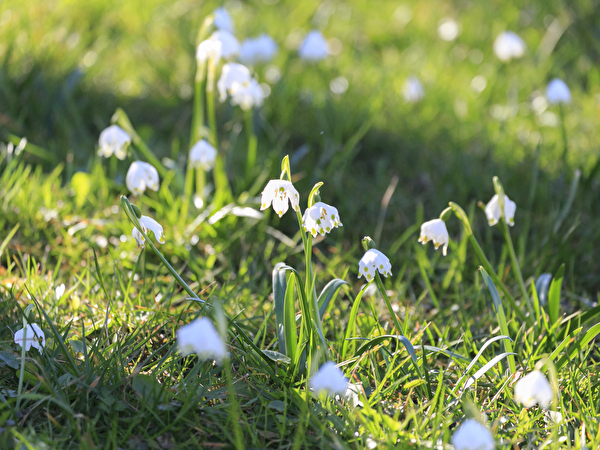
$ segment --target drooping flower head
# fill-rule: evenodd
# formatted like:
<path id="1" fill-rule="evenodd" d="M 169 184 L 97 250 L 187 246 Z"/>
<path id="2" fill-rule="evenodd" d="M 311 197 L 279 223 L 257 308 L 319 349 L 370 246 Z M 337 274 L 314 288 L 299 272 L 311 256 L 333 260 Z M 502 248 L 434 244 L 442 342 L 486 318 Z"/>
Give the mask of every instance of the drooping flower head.
<path id="1" fill-rule="evenodd" d="M 442 249 L 443 255 L 446 256 L 449 239 L 449 235 L 445 223 L 442 219 L 434 219 L 422 224 L 418 242 L 425 244 L 430 241 L 432 241 L 436 250 L 443 245 Z"/>
<path id="2" fill-rule="evenodd" d="M 274 58 L 278 51 L 278 47 L 277 44 L 272 37 L 266 34 L 262 34 L 256 38 L 249 38 L 243 41 L 241 45 L 240 56 L 240 60 L 245 64 L 253 65 L 259 63 L 269 62 Z"/>
<path id="3" fill-rule="evenodd" d="M 543 408 L 548 408 L 553 399 L 553 389 L 545 376 L 540 370 L 535 370 L 518 380 L 515 385 L 514 400 L 520 403 L 527 408 L 534 406 L 536 404 Z"/>
<path id="4" fill-rule="evenodd" d="M 224 30 L 219 30 L 214 32 L 213 32 L 209 39 L 220 42 L 221 46 L 221 57 L 227 60 L 232 59 L 238 55 L 240 51 L 240 46 L 239 42 L 235 36 L 229 32 Z"/>
<path id="5" fill-rule="evenodd" d="M 220 60 L 221 56 L 221 51 L 222 45 L 221 41 L 209 38 L 203 41 L 198 45 L 196 53 L 196 58 L 198 63 L 204 63 L 210 59 L 216 61 Z"/>
<path id="6" fill-rule="evenodd" d="M 298 52 L 301 59 L 309 61 L 317 61 L 326 59 L 329 53 L 329 45 L 321 32 L 317 30 L 311 30 L 306 36 L 299 48 Z"/>
<path id="7" fill-rule="evenodd" d="M 485 212 L 489 225 L 492 226 L 499 222 L 499 221 L 502 216 L 499 203 L 499 198 L 497 194 L 495 194 L 485 207 Z M 512 201 L 505 194 L 504 201 L 504 214 L 506 221 L 510 226 L 514 226 L 514 217 L 516 210 L 516 204 Z"/>
<path id="8" fill-rule="evenodd" d="M 26 328 L 16 331 L 14 335 L 14 342 L 22 347 L 25 341 L 25 351 L 29 351 L 32 346 L 37 349 L 41 354 L 42 349 L 45 345 L 45 334 L 37 324 L 31 323 L 33 324 L 27 324 Z M 26 335 L 24 340 L 24 330 L 26 330 Z"/>
<path id="9" fill-rule="evenodd" d="M 214 25 L 217 29 L 226 31 L 230 33 L 234 33 L 234 26 L 233 21 L 228 11 L 224 7 L 220 7 L 213 10 L 214 18 L 214 22 L 213 20 Z"/>
<path id="10" fill-rule="evenodd" d="M 217 331 L 209 318 L 202 317 L 180 328 L 177 333 L 177 341 L 179 349 L 184 355 L 195 353 L 202 360 L 214 360 L 219 362 L 227 357 L 227 350 L 224 341 Z"/>
<path id="11" fill-rule="evenodd" d="M 298 192 L 290 181 L 282 180 L 276 179 L 278 180 L 270 180 L 262 192 L 261 197 L 261 206 L 260 210 L 265 210 L 271 205 L 280 218 L 288 210 L 289 206 L 288 202 L 290 203 L 295 211 L 300 211 L 299 202 L 299 196 Z"/>
<path id="12" fill-rule="evenodd" d="M 456 450 L 495 450 L 495 441 L 489 429 L 474 419 L 466 419 L 460 426 L 451 438 L 451 442 Z"/>
<path id="13" fill-rule="evenodd" d="M 246 111 L 256 107 L 261 107 L 266 96 L 265 92 L 256 79 L 252 78 L 249 82 L 244 84 L 234 81 L 231 85 L 231 89 L 229 90 L 231 97 L 231 105 L 239 105 L 242 110 Z"/>
<path id="14" fill-rule="evenodd" d="M 375 276 L 377 270 L 380 274 L 384 276 L 391 276 L 391 264 L 388 258 L 383 253 L 376 249 L 368 249 L 359 262 L 359 271 L 358 278 L 364 276 L 370 282 Z"/>
<path id="15" fill-rule="evenodd" d="M 225 102 L 228 92 L 229 94 L 234 87 L 237 89 L 248 87 L 252 79 L 249 69 L 244 65 L 237 63 L 228 63 L 223 66 L 221 75 L 217 83 L 217 87 L 219 92 L 221 102 Z"/>
<path id="16" fill-rule="evenodd" d="M 418 78 L 414 76 L 410 76 L 405 82 L 402 89 L 402 93 L 404 98 L 406 102 L 410 103 L 414 103 L 418 102 L 424 98 L 425 92 L 423 86 Z"/>
<path id="17" fill-rule="evenodd" d="M 348 380 L 341 371 L 332 361 L 328 361 L 319 368 L 318 372 L 309 379 L 309 387 L 317 394 L 324 391 L 328 394 L 337 394 L 344 395 L 348 384 Z"/>
<path id="18" fill-rule="evenodd" d="M 107 158 L 114 154 L 119 159 L 124 160 L 127 155 L 127 149 L 131 142 L 131 137 L 121 128 L 117 125 L 112 125 L 100 132 L 98 155 Z"/>
<path id="19" fill-rule="evenodd" d="M 195 144 L 190 150 L 189 155 L 189 163 L 192 167 L 197 168 L 201 168 L 206 171 L 211 170 L 214 166 L 217 156 L 217 152 L 215 148 L 209 143 L 205 140 L 202 139 Z"/>
<path id="20" fill-rule="evenodd" d="M 560 79 L 556 78 L 551 80 L 546 89 L 546 96 L 548 103 L 553 104 L 570 104 L 572 100 L 571 93 L 568 87 L 564 81 Z"/>
<path id="21" fill-rule="evenodd" d="M 494 52 L 499 59 L 504 62 L 508 62 L 512 59 L 517 59 L 523 57 L 526 47 L 524 42 L 516 33 L 509 31 L 505 31 L 498 35 L 493 45 Z"/>
<path id="22" fill-rule="evenodd" d="M 134 161 L 131 165 L 126 176 L 126 184 L 128 189 L 135 195 L 140 195 L 144 193 L 147 188 L 156 191 L 159 189 L 159 177 L 158 172 L 151 164 L 141 161 Z"/>
<path id="23" fill-rule="evenodd" d="M 311 233 L 314 238 L 319 234 L 323 236 L 328 233 L 333 229 L 343 225 L 340 220 L 338 210 L 334 207 L 321 202 L 316 202 L 314 205 L 306 209 L 303 216 L 303 224 L 304 230 Z"/>
<path id="24" fill-rule="evenodd" d="M 164 233 L 163 228 L 157 221 L 150 217 L 142 215 L 138 220 L 144 232 L 148 236 L 148 231 L 152 231 L 156 240 L 162 244 L 165 242 L 164 237 Z M 132 235 L 136 240 L 139 246 L 143 248 L 145 247 L 145 239 L 142 233 L 134 226 L 132 231 Z"/>

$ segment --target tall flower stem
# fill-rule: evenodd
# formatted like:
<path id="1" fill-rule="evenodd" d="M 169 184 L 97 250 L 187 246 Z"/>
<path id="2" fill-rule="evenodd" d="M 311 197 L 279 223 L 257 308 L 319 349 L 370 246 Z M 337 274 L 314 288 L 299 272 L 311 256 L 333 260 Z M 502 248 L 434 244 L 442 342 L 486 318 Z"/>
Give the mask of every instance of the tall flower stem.
<path id="1" fill-rule="evenodd" d="M 231 369 L 231 363 L 229 358 L 225 358 L 224 361 L 226 380 L 228 391 L 230 406 L 230 414 L 229 418 L 233 426 L 235 446 L 237 450 L 241 450 L 245 448 L 243 434 L 239 422 L 239 406 L 236 398 L 236 394 L 233 385 Z"/>
<path id="2" fill-rule="evenodd" d="M 534 313 L 532 304 L 526 289 L 524 281 L 517 258 L 509 231 L 508 226 L 505 220 L 501 220 L 502 224 L 502 230 L 509 249 L 509 254 L 511 259 L 513 272 L 514 275 L 517 279 L 522 295 L 526 302 L 529 311 L 532 317 L 534 317 Z"/>
<path id="3" fill-rule="evenodd" d="M 564 109 L 562 103 L 559 103 L 559 113 L 561 124 L 561 130 L 563 142 L 563 150 L 562 159 L 566 167 L 568 152 L 568 140 L 565 122 L 564 117 L 565 119 Z"/>
<path id="4" fill-rule="evenodd" d="M 257 139 L 256 135 L 254 131 L 253 114 L 253 109 L 251 108 L 245 111 L 245 124 L 246 132 L 248 143 L 247 158 L 246 167 L 246 178 L 247 182 L 251 181 L 252 173 L 256 162 L 257 148 Z"/>
<path id="5" fill-rule="evenodd" d="M 190 148 L 197 142 L 199 141 L 202 135 L 201 130 L 204 124 L 204 96 L 203 87 L 206 76 L 206 62 L 197 63 L 197 69 L 195 77 L 195 82 L 193 110 L 192 124 L 190 138 Z"/>
<path id="6" fill-rule="evenodd" d="M 207 109 L 208 119 L 211 135 L 212 145 L 218 149 L 218 140 L 216 120 L 215 97 L 215 86 L 216 66 L 217 62 L 211 57 L 208 61 L 208 66 L 206 90 Z"/>
<path id="7" fill-rule="evenodd" d="M 388 297 L 380 275 L 377 270 L 375 273 L 375 280 L 378 288 L 388 308 L 388 310 L 393 320 L 398 333 L 402 336 L 404 336 L 400 323 L 393 309 L 390 301 Z"/>
<path id="8" fill-rule="evenodd" d="M 182 205 L 180 213 L 180 223 L 185 226 L 187 218 L 191 196 L 193 189 L 193 174 L 194 168 L 189 164 L 189 160 L 186 171 L 184 190 L 184 194 L 182 198 Z"/>
<path id="9" fill-rule="evenodd" d="M 201 167 L 197 167 L 196 170 L 196 195 L 202 200 L 203 204 L 205 200 L 204 195 L 205 186 L 206 174 L 205 170 Z"/>
<path id="10" fill-rule="evenodd" d="M 26 349 L 27 335 L 27 320 L 25 316 L 23 318 L 23 332 L 21 344 L 21 352 L 20 371 L 18 387 L 17 395 L 16 410 L 18 412 L 20 408 L 20 404 L 22 392 L 24 376 L 25 368 Z"/>

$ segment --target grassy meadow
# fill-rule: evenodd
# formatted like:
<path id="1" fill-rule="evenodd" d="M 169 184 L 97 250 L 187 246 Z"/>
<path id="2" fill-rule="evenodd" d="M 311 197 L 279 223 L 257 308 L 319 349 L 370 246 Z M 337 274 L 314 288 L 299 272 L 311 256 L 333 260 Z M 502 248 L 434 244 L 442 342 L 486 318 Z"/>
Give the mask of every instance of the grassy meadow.
<path id="1" fill-rule="evenodd" d="M 250 2 L 62 0 L 5 0 L 0 3 L 0 449 L 324 448 L 349 449 L 399 448 L 468 449 L 450 441 L 464 421 L 473 418 L 489 430 L 498 449 L 600 449 L 600 354 L 595 339 L 600 330 L 600 268 L 595 254 L 600 245 L 600 15 L 595 1 L 337 1 L 254 0 Z M 211 12 L 222 5 L 230 12 L 239 41 L 267 32 L 279 45 L 274 60 L 254 65 L 252 73 L 270 91 L 261 106 L 245 111 L 227 101 L 210 106 L 209 82 L 196 83 L 196 48 Z M 211 318 L 226 343 L 228 356 L 218 361 L 178 350 L 178 330 L 202 315 Z M 336 207 L 343 225 L 317 237 L 299 228 L 302 212 L 314 202 L 317 182 L 321 201 Z M 515 394 L 515 383 L 534 370 L 542 370 L 552 386 L 552 405 L 525 407 Z M 349 395 L 328 396 L 310 389 L 310 382 L 325 361 L 334 361 L 354 389 Z M 135 135 L 125 160 L 98 156 L 99 135 L 113 120 Z M 299 215 L 291 208 L 284 214 L 262 205 L 268 181 L 291 181 L 299 193 Z M 134 160 L 150 161 L 160 172 L 160 187 L 135 196 L 127 189 L 127 171 Z M 358 277 L 365 235 L 391 262 L 391 276 Z M 423 223 L 436 218 L 453 202 L 444 217 L 450 239 L 447 254 L 419 242 Z M 316 63 L 300 59 L 296 50 L 310 29 L 319 29 L 328 40 L 330 56 Z M 217 145 L 215 171 L 190 169 L 188 152 L 200 136 Z M 493 48 L 496 37 L 508 29 L 524 40 L 525 54 L 506 63 L 496 57 Z M 491 227 L 483 209 L 492 196 L 503 191 L 517 204 L 512 227 L 506 213 Z M 37 324 L 45 334 L 45 347 L 25 350 L 14 338 L 25 323 Z M 569 104 L 552 104 L 545 88 L 554 77 L 565 81 L 573 98 Z M 141 227 L 133 205 L 164 227 L 164 243 Z M 419 79 L 423 95 L 416 101 L 406 100 L 407 80 Z M 131 236 L 133 226 L 147 233 L 145 249 Z M 459 27 L 451 37 L 440 27 L 450 19 Z M 256 163 L 246 163 L 255 138 Z M 195 128 L 200 103 L 207 112 Z"/>

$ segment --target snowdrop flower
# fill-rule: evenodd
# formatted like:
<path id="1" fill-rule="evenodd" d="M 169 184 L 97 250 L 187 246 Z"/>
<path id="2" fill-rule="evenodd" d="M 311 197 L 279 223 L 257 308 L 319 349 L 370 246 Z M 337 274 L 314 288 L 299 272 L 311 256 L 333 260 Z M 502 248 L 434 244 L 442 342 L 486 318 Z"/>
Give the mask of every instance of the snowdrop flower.
<path id="1" fill-rule="evenodd" d="M 513 59 L 521 58 L 524 54 L 526 47 L 524 41 L 515 33 L 510 31 L 506 31 L 498 35 L 493 45 L 494 54 L 502 61 L 507 62 Z"/>
<path id="2" fill-rule="evenodd" d="M 318 394 L 323 391 L 329 394 L 337 394 L 344 395 L 348 382 L 348 380 L 332 361 L 328 361 L 319 368 L 318 372 L 309 379 L 309 387 Z"/>
<path id="3" fill-rule="evenodd" d="M 192 167 L 197 168 L 201 168 L 206 171 L 208 171 L 213 168 L 217 155 L 217 150 L 209 143 L 205 140 L 202 139 L 195 144 L 190 150 L 189 155 L 189 162 Z"/>
<path id="4" fill-rule="evenodd" d="M 499 199 L 498 195 L 496 193 L 485 207 L 485 212 L 488 222 L 489 226 L 494 226 L 500 219 L 502 215 L 500 210 Z M 516 209 L 516 204 L 512 201 L 505 194 L 504 201 L 504 214 L 506 221 L 510 226 L 514 226 L 514 217 Z"/>
<path id="5" fill-rule="evenodd" d="M 434 219 L 422 224 L 420 234 L 418 241 L 424 245 L 429 241 L 433 241 L 436 250 L 442 245 L 442 254 L 446 257 L 449 240 L 449 235 L 445 223 L 442 219 Z"/>
<path id="6" fill-rule="evenodd" d="M 383 276 L 391 276 L 391 264 L 388 258 L 383 253 L 376 249 L 369 249 L 363 256 L 359 262 L 359 271 L 358 278 L 364 276 L 369 281 L 373 279 L 377 269 Z"/>
<path id="7" fill-rule="evenodd" d="M 141 161 L 134 161 L 131 165 L 126 176 L 126 184 L 128 189 L 135 195 L 140 195 L 144 193 L 147 188 L 156 191 L 159 189 L 159 176 L 157 171 L 151 164 Z"/>
<path id="8" fill-rule="evenodd" d="M 240 106 L 242 110 L 246 111 L 251 109 L 254 107 L 260 107 L 263 103 L 264 99 L 266 96 L 265 92 L 256 79 L 250 79 L 249 83 L 242 84 L 237 82 L 233 82 L 230 89 L 231 99 L 231 104 Z"/>
<path id="9" fill-rule="evenodd" d="M 235 36 L 229 32 L 224 30 L 220 30 L 212 33 L 210 39 L 214 41 L 220 42 L 221 46 L 221 57 L 228 60 L 233 58 L 239 54 L 240 50 L 240 46 L 239 42 Z"/>
<path id="10" fill-rule="evenodd" d="M 328 233 L 333 229 L 343 225 L 339 218 L 339 214 L 336 208 L 321 202 L 317 202 L 311 207 L 306 209 L 303 216 L 303 226 L 304 230 L 311 233 L 314 238 L 319 234 L 323 236 Z"/>
<path id="11" fill-rule="evenodd" d="M 14 342 L 22 347 L 24 342 L 25 340 L 25 351 L 29 351 L 31 347 L 37 348 L 40 353 L 42 352 L 42 349 L 45 345 L 45 334 L 37 324 L 27 324 L 26 329 L 26 335 L 24 341 L 23 333 L 24 335 L 24 329 L 21 329 L 15 332 L 14 337 Z"/>
<path id="12" fill-rule="evenodd" d="M 124 160 L 127 154 L 127 148 L 131 142 L 131 137 L 121 128 L 117 125 L 112 125 L 100 132 L 98 155 L 107 158 L 114 154 L 119 159 Z"/>
<path id="13" fill-rule="evenodd" d="M 217 40 L 209 38 L 203 41 L 198 45 L 196 53 L 196 59 L 199 64 L 204 63 L 210 59 L 216 61 L 220 60 L 221 56 L 222 42 Z"/>
<path id="14" fill-rule="evenodd" d="M 229 32 L 230 33 L 234 33 L 234 28 L 233 21 L 230 15 L 227 10 L 223 7 L 219 7 L 213 11 L 214 19 L 213 23 L 217 29 Z"/>
<path id="15" fill-rule="evenodd" d="M 451 442 L 456 450 L 495 450 L 495 441 L 489 429 L 474 419 L 466 419 L 460 426 L 451 438 Z"/>
<path id="16" fill-rule="evenodd" d="M 221 75 L 217 83 L 217 87 L 220 95 L 219 101 L 223 102 L 226 100 L 228 92 L 230 92 L 234 87 L 238 90 L 249 86 L 252 79 L 249 69 L 244 65 L 236 63 L 228 63 L 223 66 Z"/>
<path id="17" fill-rule="evenodd" d="M 546 92 L 546 96 L 548 103 L 553 104 L 559 104 L 561 103 L 570 104 L 572 100 L 570 91 L 568 87 L 565 82 L 560 79 L 555 78 L 547 85 Z"/>
<path id="18" fill-rule="evenodd" d="M 318 61 L 327 58 L 329 51 L 329 45 L 321 32 L 317 30 L 311 30 L 306 36 L 300 46 L 298 51 L 300 58 L 309 61 Z"/>
<path id="19" fill-rule="evenodd" d="M 265 210 L 271 205 L 280 218 L 288 209 L 288 199 L 295 211 L 300 211 L 299 202 L 299 196 L 298 192 L 290 181 L 282 180 L 270 180 L 264 189 L 261 194 L 261 206 L 260 210 Z"/>
<path id="20" fill-rule="evenodd" d="M 177 342 L 180 351 L 185 355 L 196 353 L 201 360 L 214 360 L 218 362 L 227 357 L 227 350 L 224 342 L 212 323 L 207 317 L 202 317 L 179 329 L 177 333 Z"/>
<path id="21" fill-rule="evenodd" d="M 278 46 L 272 37 L 266 34 L 262 34 L 256 38 L 249 38 L 242 42 L 240 52 L 240 59 L 243 63 L 251 65 L 258 63 L 271 61 L 278 52 Z"/>
<path id="22" fill-rule="evenodd" d="M 354 408 L 358 406 L 363 406 L 363 404 L 360 400 L 360 395 L 362 388 L 361 384 L 357 384 L 349 382 L 345 390 L 344 395 L 348 404 Z"/>
<path id="23" fill-rule="evenodd" d="M 55 299 L 57 300 L 61 298 L 64 294 L 66 288 L 64 283 L 55 288 Z"/>
<path id="24" fill-rule="evenodd" d="M 525 407 L 528 408 L 538 404 L 544 408 L 548 408 L 553 398 L 553 389 L 543 373 L 538 370 L 534 370 L 516 382 L 515 387 L 514 399 Z"/>
<path id="25" fill-rule="evenodd" d="M 421 83 L 417 77 L 411 76 L 405 82 L 402 89 L 402 93 L 404 98 L 406 102 L 410 103 L 414 103 L 418 102 L 423 99 L 425 94 L 424 89 Z"/>
<path id="26" fill-rule="evenodd" d="M 142 215 L 138 220 L 144 232 L 148 236 L 148 231 L 152 231 L 156 240 L 160 243 L 165 244 L 163 227 L 155 220 L 150 217 Z M 135 225 L 132 231 L 132 235 L 135 239 L 140 247 L 145 248 L 145 238 Z"/>

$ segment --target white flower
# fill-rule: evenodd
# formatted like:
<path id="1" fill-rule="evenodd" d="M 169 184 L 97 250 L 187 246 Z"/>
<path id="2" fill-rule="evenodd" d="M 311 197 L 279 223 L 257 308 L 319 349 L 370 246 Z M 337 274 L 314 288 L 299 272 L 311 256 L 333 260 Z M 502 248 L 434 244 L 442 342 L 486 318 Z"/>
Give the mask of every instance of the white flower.
<path id="1" fill-rule="evenodd" d="M 526 47 L 524 41 L 515 33 L 510 31 L 506 31 L 498 35 L 493 45 L 494 54 L 502 61 L 507 62 L 513 59 L 521 58 L 524 54 Z"/>
<path id="2" fill-rule="evenodd" d="M 119 159 L 124 160 L 127 154 L 127 148 L 131 142 L 131 137 L 121 128 L 117 125 L 112 125 L 100 132 L 98 155 L 107 158 L 114 154 Z"/>
<path id="3" fill-rule="evenodd" d="M 222 45 L 221 41 L 215 40 L 210 38 L 203 41 L 198 45 L 196 54 L 196 58 L 198 63 L 205 63 L 209 59 L 216 61 L 220 60 L 221 56 L 221 51 Z"/>
<path id="4" fill-rule="evenodd" d="M 57 300 L 61 298 L 64 294 L 66 288 L 64 283 L 55 288 L 55 299 Z"/>
<path id="5" fill-rule="evenodd" d="M 240 50 L 240 46 L 239 42 L 235 36 L 229 32 L 224 30 L 220 30 L 212 33 L 210 39 L 221 43 L 221 55 L 223 58 L 228 60 L 233 58 L 239 54 Z"/>
<path id="6" fill-rule="evenodd" d="M 309 387 L 318 394 L 323 391 L 329 394 L 337 394 L 344 395 L 348 382 L 348 380 L 332 361 L 328 361 L 319 368 L 318 372 L 309 379 Z"/>
<path id="7" fill-rule="evenodd" d="M 210 319 L 206 317 L 202 317 L 179 329 L 177 333 L 177 339 L 179 350 L 185 355 L 196 353 L 201 360 L 214 360 L 219 362 L 228 356 L 224 341 L 215 328 Z"/>
<path id="8" fill-rule="evenodd" d="M 15 332 L 14 337 L 14 342 L 22 347 L 23 345 L 23 341 L 25 341 L 25 350 L 29 351 L 31 347 L 37 348 L 40 353 L 42 352 L 42 349 L 45 345 L 45 334 L 37 324 L 27 324 L 26 328 L 26 335 L 24 340 L 23 333 L 24 335 L 24 329 L 21 329 Z"/>
<path id="9" fill-rule="evenodd" d="M 311 30 L 306 36 L 299 48 L 298 52 L 301 59 L 312 61 L 318 61 L 327 58 L 329 51 L 329 45 L 321 32 L 317 30 Z"/>
<path id="10" fill-rule="evenodd" d="M 418 242 L 425 244 L 430 241 L 433 241 L 436 251 L 443 244 L 442 253 L 446 257 L 449 240 L 449 235 L 444 221 L 440 219 L 434 219 L 422 224 Z"/>
<path id="11" fill-rule="evenodd" d="M 303 216 L 303 224 L 304 230 L 311 233 L 314 238 L 319 234 L 323 236 L 328 233 L 333 229 L 343 225 L 340 220 L 338 210 L 334 207 L 321 202 L 317 202 L 311 207 L 306 209 Z"/>
<path id="12" fill-rule="evenodd" d="M 495 450 L 495 441 L 489 429 L 474 419 L 466 419 L 460 426 L 451 438 L 451 442 L 456 450 Z"/>
<path id="13" fill-rule="evenodd" d="M 350 406 L 354 408 L 358 406 L 364 406 L 360 398 L 360 394 L 362 391 L 362 385 L 349 382 L 344 393 L 344 398 L 345 396 L 347 402 Z"/>
<path id="14" fill-rule="evenodd" d="M 391 264 L 388 258 L 383 253 L 376 249 L 369 249 L 363 256 L 359 262 L 359 271 L 358 278 L 364 276 L 369 281 L 373 279 L 377 269 L 383 276 L 391 276 Z"/>
<path id="15" fill-rule="evenodd" d="M 570 104 L 572 100 L 571 94 L 569 89 L 565 82 L 560 79 L 556 78 L 551 80 L 546 89 L 546 98 L 550 104 L 554 104 L 561 103 Z"/>
<path id="16" fill-rule="evenodd" d="M 223 7 L 219 7 L 213 11 L 214 17 L 214 24 L 217 29 L 226 31 L 230 33 L 234 33 L 234 28 L 233 21 L 227 10 Z"/>
<path id="17" fill-rule="evenodd" d="M 548 408 L 553 399 L 553 389 L 543 373 L 539 370 L 535 370 L 518 380 L 515 386 L 514 399 L 525 407 L 528 408 L 538 404 L 544 408 Z"/>
<path id="18" fill-rule="evenodd" d="M 248 110 L 252 108 L 261 106 L 266 96 L 265 92 L 260 84 L 255 79 L 251 79 L 248 83 L 244 84 L 233 82 L 230 89 L 231 101 L 231 105 L 239 105 L 242 110 Z"/>
<path id="19" fill-rule="evenodd" d="M 425 94 L 424 89 L 421 83 L 417 77 L 411 76 L 405 82 L 402 89 L 402 93 L 404 98 L 406 102 L 411 103 L 415 103 L 423 99 Z"/>
<path id="20" fill-rule="evenodd" d="M 189 156 L 189 162 L 192 167 L 196 168 L 200 167 L 206 171 L 208 171 L 213 168 L 217 155 L 217 150 L 209 143 L 205 140 L 200 140 L 190 149 Z"/>
<path id="21" fill-rule="evenodd" d="M 288 209 L 288 199 L 295 211 L 300 211 L 299 204 L 299 196 L 298 192 L 290 181 L 282 180 L 270 180 L 262 192 L 261 197 L 261 206 L 260 210 L 266 210 L 271 204 L 276 213 L 281 217 Z"/>
<path id="22" fill-rule="evenodd" d="M 146 188 L 156 191 L 159 189 L 159 176 L 157 171 L 151 164 L 141 161 L 134 161 L 131 165 L 126 176 L 126 184 L 128 189 L 135 195 L 140 195 L 144 193 Z"/>
<path id="23" fill-rule="evenodd" d="M 155 220 L 150 217 L 142 215 L 138 220 L 144 232 L 148 236 L 148 231 L 152 231 L 156 240 L 162 244 L 165 242 L 164 238 L 164 234 L 163 227 Z M 132 235 L 136 240 L 139 246 L 143 248 L 145 247 L 145 239 L 142 233 L 134 226 L 132 231 Z"/>
<path id="24" fill-rule="evenodd" d="M 488 222 L 490 226 L 494 226 L 500 219 L 502 215 L 499 204 L 499 198 L 497 194 L 495 194 L 485 207 L 485 212 Z M 510 226 L 514 226 L 514 217 L 516 210 L 516 204 L 512 201 L 505 194 L 504 201 L 504 214 L 506 221 Z"/>
<path id="25" fill-rule="evenodd" d="M 241 45 L 240 55 L 240 59 L 243 63 L 251 65 L 258 63 L 267 62 L 271 61 L 278 52 L 278 48 L 277 44 L 272 37 L 266 34 L 262 34 L 256 38 L 249 38 L 243 41 Z"/>
<path id="26" fill-rule="evenodd" d="M 249 86 L 252 79 L 249 69 L 244 65 L 236 63 L 228 63 L 223 66 L 221 75 L 217 83 L 217 87 L 219 92 L 221 103 L 226 100 L 228 92 L 230 92 L 234 86 L 238 89 Z"/>

